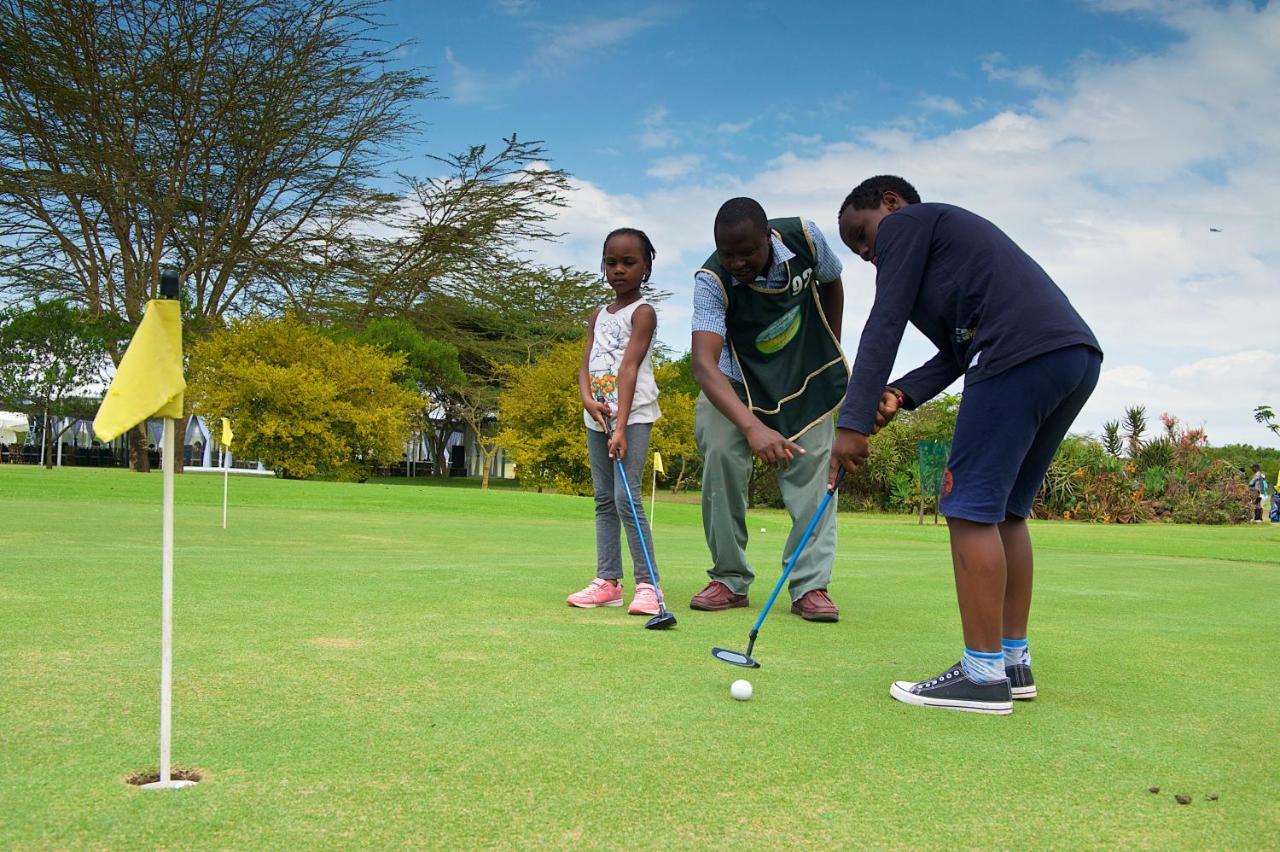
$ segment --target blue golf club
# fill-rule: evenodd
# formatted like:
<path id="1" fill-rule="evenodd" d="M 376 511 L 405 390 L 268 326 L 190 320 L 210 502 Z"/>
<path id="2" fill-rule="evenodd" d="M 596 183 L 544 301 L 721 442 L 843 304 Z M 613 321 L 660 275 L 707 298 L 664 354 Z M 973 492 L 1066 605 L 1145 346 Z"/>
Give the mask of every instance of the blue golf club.
<path id="1" fill-rule="evenodd" d="M 638 514 L 625 473 L 621 458 L 615 460 L 617 470 L 625 489 L 637 535 L 640 541 L 650 581 L 654 588 L 659 605 L 659 613 L 647 621 L 645 625 L 645 629 L 656 630 L 667 629 L 676 625 L 677 621 L 675 615 L 666 609 L 663 594 L 657 582 L 655 572 L 639 519 Z M 613 431 L 607 416 L 605 422 L 606 439 L 611 439 Z"/>
<path id="2" fill-rule="evenodd" d="M 712 656 L 718 660 L 737 666 L 748 668 L 757 668 L 761 665 L 751 657 L 752 652 L 760 629 L 777 597 L 802 552 L 809 541 L 815 528 L 823 516 L 829 504 L 836 493 L 846 471 L 841 467 L 838 472 L 834 484 L 830 487 L 816 511 L 796 549 L 789 560 L 749 634 L 749 642 L 745 653 L 717 647 L 712 649 Z"/>

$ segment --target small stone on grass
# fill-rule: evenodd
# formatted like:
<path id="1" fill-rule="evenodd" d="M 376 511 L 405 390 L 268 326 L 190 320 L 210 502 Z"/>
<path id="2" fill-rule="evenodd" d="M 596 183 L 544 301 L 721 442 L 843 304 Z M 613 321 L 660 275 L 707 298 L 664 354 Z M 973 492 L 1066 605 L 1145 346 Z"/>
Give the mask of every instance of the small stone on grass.
<path id="1" fill-rule="evenodd" d="M 1179 805 L 1188 805 L 1191 801 L 1191 797 L 1187 795 L 1183 794 L 1176 794 L 1175 799 Z"/>

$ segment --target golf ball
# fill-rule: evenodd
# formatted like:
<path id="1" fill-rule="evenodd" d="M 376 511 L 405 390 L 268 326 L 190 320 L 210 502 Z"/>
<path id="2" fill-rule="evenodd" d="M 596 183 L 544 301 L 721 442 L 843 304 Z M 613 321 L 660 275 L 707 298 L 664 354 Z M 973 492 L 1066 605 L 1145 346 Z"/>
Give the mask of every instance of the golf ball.
<path id="1" fill-rule="evenodd" d="M 748 680 L 740 679 L 733 682 L 730 689 L 730 693 L 733 698 L 740 701 L 744 701 L 748 700 L 752 697 L 753 691 L 752 685 Z"/>
<path id="2" fill-rule="evenodd" d="M 761 528 L 760 531 L 762 533 L 766 532 L 766 528 Z"/>

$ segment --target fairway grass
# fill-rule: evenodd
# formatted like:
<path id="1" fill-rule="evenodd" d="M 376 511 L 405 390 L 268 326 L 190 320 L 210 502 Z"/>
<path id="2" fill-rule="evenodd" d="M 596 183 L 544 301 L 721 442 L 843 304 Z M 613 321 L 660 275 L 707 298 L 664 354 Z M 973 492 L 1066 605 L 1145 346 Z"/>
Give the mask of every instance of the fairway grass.
<path id="1" fill-rule="evenodd" d="M 657 502 L 655 552 L 678 627 L 653 633 L 622 609 L 577 611 L 563 601 L 595 575 L 591 500 L 513 491 L 233 478 L 228 530 L 221 530 L 221 478 L 187 475 L 177 481 L 173 764 L 200 770 L 205 780 L 185 792 L 140 792 L 123 778 L 157 766 L 161 477 L 114 470 L 1 467 L 0 472 L 0 847 L 449 847 L 1032 847 L 1251 848 L 1280 846 L 1280 531 L 1269 527 L 1032 525 L 1038 558 L 1031 638 L 1040 697 L 1003 718 L 909 708 L 887 697 L 892 679 L 928 677 L 958 659 L 961 648 L 945 531 L 904 516 L 841 515 L 833 594 L 843 613 L 838 625 L 808 624 L 791 615 L 782 596 L 755 648 L 763 667 L 750 673 L 712 660 L 712 645 L 739 648 L 775 580 L 789 522 L 781 511 L 752 511 L 749 552 L 759 574 L 748 609 L 696 614 L 686 602 L 706 581 L 707 558 L 697 504 Z M 731 701 L 729 683 L 745 675 L 756 687 L 751 702 Z"/>

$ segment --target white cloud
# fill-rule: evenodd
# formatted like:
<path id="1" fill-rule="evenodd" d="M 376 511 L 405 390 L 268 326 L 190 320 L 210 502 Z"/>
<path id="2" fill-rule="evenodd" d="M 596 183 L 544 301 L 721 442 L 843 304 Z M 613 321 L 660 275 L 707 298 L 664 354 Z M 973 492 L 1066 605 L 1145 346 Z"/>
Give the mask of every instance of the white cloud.
<path id="1" fill-rule="evenodd" d="M 981 67 L 989 80 L 1009 82 L 1017 86 L 1033 89 L 1042 89 L 1048 87 L 1049 81 L 1040 69 L 1034 66 L 1014 67 L 1009 67 L 1004 64 L 1004 57 L 999 52 L 987 54 L 982 58 Z"/>
<path id="2" fill-rule="evenodd" d="M 722 122 L 717 126 L 716 131 L 723 134 L 737 134 L 749 128 L 754 123 L 753 119 L 740 122 Z"/>
<path id="3" fill-rule="evenodd" d="M 646 114 L 643 120 L 643 129 L 640 141 L 641 146 L 645 148 L 664 148 L 674 146 L 678 140 L 676 134 L 665 124 L 670 111 L 665 107 L 660 106 L 652 109 Z"/>
<path id="4" fill-rule="evenodd" d="M 942 96 L 925 96 L 916 100 L 915 104 L 923 110 L 941 112 L 953 116 L 963 115 L 967 110 L 954 98 Z"/>
<path id="5" fill-rule="evenodd" d="M 833 242 L 835 210 L 850 187 L 869 174 L 900 173 L 915 183 L 925 198 L 964 205 L 997 223 L 1054 277 L 1096 332 L 1107 354 L 1102 382 L 1077 427 L 1093 431 L 1129 404 L 1146 404 L 1149 412 L 1167 411 L 1194 425 L 1205 424 L 1214 442 L 1276 443 L 1251 418 L 1257 404 L 1280 405 L 1280 365 L 1266 343 L 1280 314 L 1279 255 L 1275 224 L 1280 218 L 1280 30 L 1280 5 L 1213 8 L 1181 5 L 1164 19 L 1183 39 L 1157 54 L 1081 64 L 1068 79 L 1050 80 L 1024 105 L 946 133 L 930 135 L 900 128 L 860 129 L 845 139 L 779 157 L 740 177 L 689 169 L 682 180 L 633 195 L 615 195 L 581 181 L 561 225 L 570 235 L 547 256 L 594 269 L 603 233 L 622 223 L 647 229 L 658 250 L 654 281 L 677 294 L 660 309 L 660 337 L 677 351 L 687 349 L 691 274 L 712 250 L 710 222 L 722 201 L 740 193 L 757 197 L 771 214 L 813 217 Z M 852 352 L 872 299 L 873 270 L 836 245 L 845 265 L 845 343 Z M 922 363 L 932 352 L 924 338 L 909 329 L 897 365 L 901 371 Z M 659 110 L 650 129 L 665 129 L 666 111 Z"/>
<path id="6" fill-rule="evenodd" d="M 562 74 L 568 69 L 612 46 L 617 44 L 658 23 L 661 17 L 647 12 L 637 15 L 581 21 L 549 29 L 543 36 L 541 45 L 534 53 L 530 61 L 531 66 L 545 74 Z"/>
<path id="7" fill-rule="evenodd" d="M 804 135 L 792 132 L 788 132 L 783 136 L 781 141 L 786 145 L 798 147 L 806 147 L 819 144 L 824 140 L 821 134 Z"/>
<path id="8" fill-rule="evenodd" d="M 536 8 L 536 3 L 532 0 L 493 0 L 493 7 L 501 14 L 511 17 L 523 17 Z"/>
<path id="9" fill-rule="evenodd" d="M 451 84 L 447 93 L 453 102 L 460 104 L 481 104 L 490 103 L 495 96 L 514 85 L 516 78 L 510 77 L 503 79 L 496 78 L 467 66 L 461 62 L 450 48 L 445 48 L 445 60 L 450 69 Z"/>
<path id="10" fill-rule="evenodd" d="M 650 176 L 664 180 L 670 180 L 688 175 L 700 166 L 703 160 L 702 155 L 686 154 L 660 158 L 654 162 L 646 172 Z"/>

